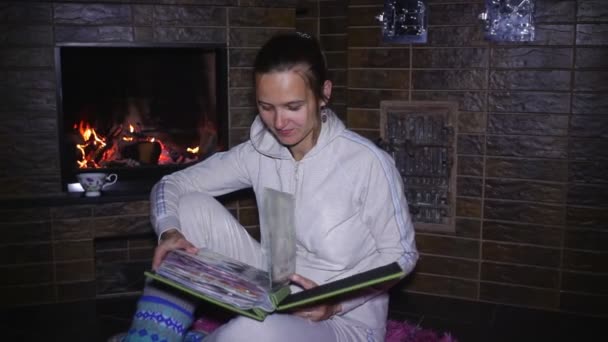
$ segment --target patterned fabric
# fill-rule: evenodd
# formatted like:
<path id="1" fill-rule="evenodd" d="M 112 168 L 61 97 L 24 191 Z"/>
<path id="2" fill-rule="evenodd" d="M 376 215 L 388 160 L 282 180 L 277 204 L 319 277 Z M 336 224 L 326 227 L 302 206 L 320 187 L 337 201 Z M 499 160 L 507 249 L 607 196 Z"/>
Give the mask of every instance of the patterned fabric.
<path id="1" fill-rule="evenodd" d="M 192 313 L 176 304 L 160 297 L 152 296 L 142 296 L 138 303 L 137 309 L 134 316 L 131 328 L 130 328 L 124 341 L 127 342 L 141 342 L 145 341 L 162 342 L 173 342 L 182 341 L 187 330 L 193 320 Z"/>

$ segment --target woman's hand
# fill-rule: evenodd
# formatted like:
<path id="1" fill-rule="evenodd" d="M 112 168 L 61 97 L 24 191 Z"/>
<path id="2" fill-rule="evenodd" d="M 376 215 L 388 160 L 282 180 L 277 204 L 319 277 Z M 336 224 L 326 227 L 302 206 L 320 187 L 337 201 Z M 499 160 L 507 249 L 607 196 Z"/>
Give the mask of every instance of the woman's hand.
<path id="1" fill-rule="evenodd" d="M 169 251 L 180 249 L 192 254 L 196 254 L 198 252 L 198 248 L 197 248 L 191 243 L 176 229 L 172 229 L 163 233 L 161 236 L 159 245 L 156 247 L 153 258 L 152 269 L 155 270 L 158 268 L 161 262 Z"/>
<path id="2" fill-rule="evenodd" d="M 316 322 L 326 320 L 337 314 L 341 311 L 341 305 L 338 303 L 328 304 L 324 304 L 307 307 L 293 312 L 294 315 Z M 319 286 L 315 282 L 298 274 L 295 274 L 290 277 L 291 281 L 306 290 L 314 287 Z"/>

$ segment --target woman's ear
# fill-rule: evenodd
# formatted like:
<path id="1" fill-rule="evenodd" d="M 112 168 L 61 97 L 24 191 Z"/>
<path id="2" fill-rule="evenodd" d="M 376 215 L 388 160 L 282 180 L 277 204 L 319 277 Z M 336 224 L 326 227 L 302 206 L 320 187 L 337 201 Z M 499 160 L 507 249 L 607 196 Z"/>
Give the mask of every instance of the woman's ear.
<path id="1" fill-rule="evenodd" d="M 320 101 L 321 108 L 322 107 L 327 105 L 327 103 L 331 97 L 332 87 L 332 83 L 330 80 L 326 80 L 323 84 L 323 88 L 322 90 L 323 94 L 323 98 L 325 98 Z"/>

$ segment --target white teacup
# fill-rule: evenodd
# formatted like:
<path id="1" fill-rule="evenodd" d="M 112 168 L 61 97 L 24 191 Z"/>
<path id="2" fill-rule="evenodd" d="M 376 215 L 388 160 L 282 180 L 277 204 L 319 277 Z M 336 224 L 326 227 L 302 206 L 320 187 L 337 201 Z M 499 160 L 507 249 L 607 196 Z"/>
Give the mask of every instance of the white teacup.
<path id="1" fill-rule="evenodd" d="M 118 177 L 117 174 L 98 173 L 92 172 L 82 173 L 76 175 L 79 182 L 83 188 L 85 192 L 85 197 L 95 197 L 100 196 L 102 190 L 104 186 L 110 185 L 116 182 Z"/>

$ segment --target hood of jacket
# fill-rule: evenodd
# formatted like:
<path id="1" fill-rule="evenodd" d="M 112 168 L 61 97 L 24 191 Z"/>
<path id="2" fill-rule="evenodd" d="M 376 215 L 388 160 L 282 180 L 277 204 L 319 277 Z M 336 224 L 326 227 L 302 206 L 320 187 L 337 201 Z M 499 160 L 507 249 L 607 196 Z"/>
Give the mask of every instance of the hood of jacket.
<path id="1" fill-rule="evenodd" d="M 255 149 L 260 153 L 269 157 L 277 159 L 293 159 L 293 158 L 288 148 L 281 144 L 278 140 L 266 126 L 258 115 L 255 119 L 250 129 L 250 140 Z M 321 130 L 315 145 L 303 158 L 310 158 L 319 152 L 346 129 L 342 122 L 332 110 L 328 108 L 321 109 Z"/>

